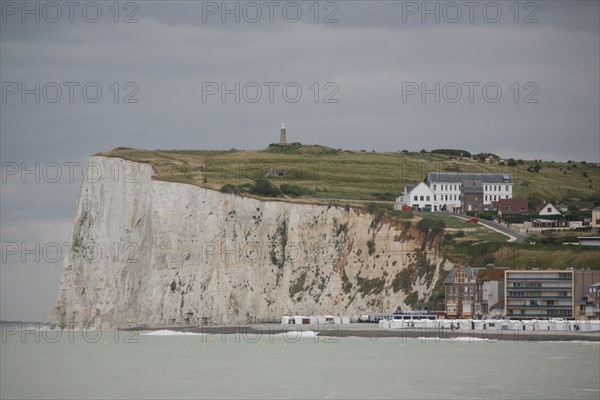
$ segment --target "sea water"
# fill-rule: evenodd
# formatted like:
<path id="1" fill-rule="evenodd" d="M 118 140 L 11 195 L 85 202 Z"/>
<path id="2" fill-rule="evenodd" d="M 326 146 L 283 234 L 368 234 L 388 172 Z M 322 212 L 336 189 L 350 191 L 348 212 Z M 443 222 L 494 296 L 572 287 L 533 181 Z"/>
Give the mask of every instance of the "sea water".
<path id="1" fill-rule="evenodd" d="M 270 398 L 362 398 L 447 399 L 451 398 L 556 399 L 600 399 L 600 345 L 592 342 L 533 342 L 479 340 L 467 338 L 460 340 L 438 340 L 431 338 L 322 338 L 309 331 L 301 335 L 219 335 L 185 334 L 169 331 L 146 332 L 138 335 L 131 332 L 74 332 L 57 337 L 52 332 L 3 335 L 0 354 L 1 399 L 24 398 Z"/>

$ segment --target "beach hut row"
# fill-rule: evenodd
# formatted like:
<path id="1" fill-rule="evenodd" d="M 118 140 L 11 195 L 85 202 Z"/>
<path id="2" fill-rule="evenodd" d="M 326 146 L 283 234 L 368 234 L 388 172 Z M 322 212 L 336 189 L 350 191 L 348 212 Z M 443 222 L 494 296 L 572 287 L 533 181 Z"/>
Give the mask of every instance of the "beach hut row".
<path id="1" fill-rule="evenodd" d="M 500 320 L 496 319 L 488 320 L 451 319 L 435 320 L 423 320 L 406 321 L 400 320 L 383 320 L 379 321 L 379 328 L 384 329 L 460 329 L 483 330 L 508 330 L 531 331 L 559 331 L 568 332 L 581 331 L 585 332 L 600 331 L 600 320 Z"/>
<path id="2" fill-rule="evenodd" d="M 291 324 L 298 325 L 328 324 L 350 324 L 350 318 L 345 316 L 333 316 L 327 315 L 325 316 L 282 316 L 281 323 L 285 325 Z"/>

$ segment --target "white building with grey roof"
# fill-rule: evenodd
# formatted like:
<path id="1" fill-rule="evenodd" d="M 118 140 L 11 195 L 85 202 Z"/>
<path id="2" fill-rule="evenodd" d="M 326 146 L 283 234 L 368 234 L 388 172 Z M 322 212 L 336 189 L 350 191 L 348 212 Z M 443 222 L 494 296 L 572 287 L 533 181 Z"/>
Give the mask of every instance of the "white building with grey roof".
<path id="1" fill-rule="evenodd" d="M 483 173 L 461 172 L 429 172 L 421 183 L 405 186 L 404 194 L 396 199 L 395 209 L 400 210 L 405 204 L 416 210 L 422 210 L 458 212 L 462 209 L 462 200 L 464 187 L 472 188 L 476 186 L 481 193 L 481 200 L 484 206 L 490 205 L 495 201 L 512 198 L 513 186 L 513 178 L 511 174 L 505 173 Z M 426 185 L 431 192 L 429 200 L 427 200 L 427 191 L 422 184 Z"/>

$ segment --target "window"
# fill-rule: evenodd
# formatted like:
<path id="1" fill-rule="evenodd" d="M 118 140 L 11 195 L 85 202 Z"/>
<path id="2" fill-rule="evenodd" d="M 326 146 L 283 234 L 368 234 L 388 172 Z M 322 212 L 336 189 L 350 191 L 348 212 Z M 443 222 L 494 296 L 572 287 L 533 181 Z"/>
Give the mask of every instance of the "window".
<path id="1" fill-rule="evenodd" d="M 509 187 L 507 184 L 505 189 L 508 193 L 509 190 Z"/>
<path id="2" fill-rule="evenodd" d="M 416 194 L 414 197 L 414 201 L 418 201 L 418 197 Z"/>
<path id="3" fill-rule="evenodd" d="M 422 194 L 420 197 L 421 202 L 422 201 L 424 200 L 424 196 Z"/>
<path id="4" fill-rule="evenodd" d="M 550 212 L 552 211 L 551 208 L 552 207 L 547 207 L 547 212 L 551 213 Z"/>
<path id="5" fill-rule="evenodd" d="M 427 202 L 428 201 L 430 200 L 430 196 L 428 194 L 426 197 Z"/>
<path id="6" fill-rule="evenodd" d="M 436 199 L 436 195 L 434 195 L 433 198 L 434 202 Z"/>
<path id="7" fill-rule="evenodd" d="M 435 183 L 433 186 L 433 190 L 436 190 L 436 186 Z"/>

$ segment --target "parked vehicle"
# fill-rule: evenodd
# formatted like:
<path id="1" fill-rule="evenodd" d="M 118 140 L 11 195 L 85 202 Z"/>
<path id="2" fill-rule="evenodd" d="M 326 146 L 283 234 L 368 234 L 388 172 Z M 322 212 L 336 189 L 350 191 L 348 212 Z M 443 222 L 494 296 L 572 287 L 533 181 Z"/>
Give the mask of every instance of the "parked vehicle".
<path id="1" fill-rule="evenodd" d="M 467 220 L 467 223 L 478 223 L 479 221 L 479 219 L 477 218 L 469 218 L 471 219 Z"/>

